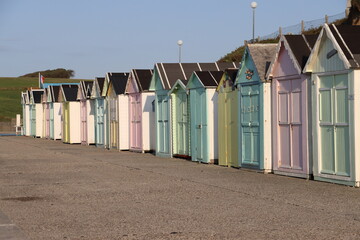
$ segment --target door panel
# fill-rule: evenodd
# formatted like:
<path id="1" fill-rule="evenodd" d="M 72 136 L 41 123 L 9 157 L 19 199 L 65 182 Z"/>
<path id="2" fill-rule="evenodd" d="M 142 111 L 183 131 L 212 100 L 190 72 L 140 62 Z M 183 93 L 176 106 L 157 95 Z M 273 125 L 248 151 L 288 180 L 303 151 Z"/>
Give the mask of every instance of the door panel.
<path id="1" fill-rule="evenodd" d="M 87 124 L 86 107 L 86 103 L 85 101 L 81 101 L 80 103 L 81 107 L 81 142 L 82 144 L 86 144 L 87 136 Z"/>
<path id="2" fill-rule="evenodd" d="M 104 143 L 104 101 L 103 99 L 99 99 L 98 102 L 98 108 L 97 113 L 98 111 L 97 118 L 97 129 L 98 143 L 99 145 L 103 145 Z"/>
<path id="3" fill-rule="evenodd" d="M 176 98 L 177 109 L 178 111 L 176 117 L 177 117 L 176 122 L 177 120 L 177 135 L 176 133 L 178 146 L 177 145 L 178 154 L 184 155 L 188 155 L 189 150 L 188 141 L 188 117 L 187 110 L 188 112 L 187 106 L 188 102 L 187 101 L 187 94 L 184 92 L 177 94 Z"/>
<path id="4" fill-rule="evenodd" d="M 158 95 L 158 113 L 157 111 L 158 117 L 158 128 L 157 126 L 158 132 L 158 152 L 160 153 L 169 154 L 169 143 L 170 145 L 169 138 L 170 123 L 169 120 L 169 97 L 166 95 Z"/>
<path id="5" fill-rule="evenodd" d="M 331 126 L 322 126 L 320 127 L 321 145 L 321 150 L 322 162 L 321 160 L 322 165 L 321 169 L 322 173 L 334 174 L 335 170 L 334 161 L 334 143 L 333 138 L 334 140 L 334 134 L 333 127 Z"/>
<path id="6" fill-rule="evenodd" d="M 142 117 L 141 102 L 141 98 L 140 94 L 131 94 L 129 100 L 130 98 L 130 129 L 131 133 L 130 136 L 130 140 L 131 148 L 136 149 L 142 149 L 142 135 L 141 128 L 142 122 L 141 115 Z"/>
<path id="7" fill-rule="evenodd" d="M 277 146 L 278 152 L 278 164 L 279 168 L 283 168 L 295 170 L 303 170 L 303 163 L 302 140 L 303 136 L 302 129 L 302 98 L 301 79 L 296 79 L 294 80 L 282 80 L 278 82 L 278 137 L 277 141 L 279 145 Z"/>
<path id="8" fill-rule="evenodd" d="M 242 112 L 241 116 L 242 138 L 242 163 L 247 164 L 258 167 L 259 165 L 260 145 L 259 122 L 259 85 L 253 85 L 251 86 L 243 86 L 241 90 L 241 106 Z"/>
<path id="9" fill-rule="evenodd" d="M 349 130 L 348 117 L 349 113 L 348 106 L 348 88 L 347 86 L 348 82 L 347 75 L 343 74 L 341 75 L 337 75 L 320 77 L 319 102 L 319 110 L 320 140 L 321 145 L 320 149 L 321 159 L 321 172 L 327 174 L 333 174 L 341 176 L 350 176 L 349 135 Z"/>
<path id="10" fill-rule="evenodd" d="M 196 128 L 196 142 L 197 144 L 196 149 L 196 157 L 198 161 L 207 161 L 207 147 L 206 143 L 207 137 L 207 130 L 206 109 L 206 97 L 205 90 L 201 88 L 202 89 L 196 89 L 196 110 L 195 115 L 196 122 L 195 120 Z"/>

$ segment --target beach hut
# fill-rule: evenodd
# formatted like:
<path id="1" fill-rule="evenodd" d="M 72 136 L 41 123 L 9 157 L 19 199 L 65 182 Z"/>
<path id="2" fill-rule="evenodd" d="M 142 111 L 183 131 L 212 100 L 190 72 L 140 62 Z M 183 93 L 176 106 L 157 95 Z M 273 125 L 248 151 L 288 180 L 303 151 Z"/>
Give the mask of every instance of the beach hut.
<path id="1" fill-rule="evenodd" d="M 97 147 L 104 147 L 105 138 L 104 127 L 104 121 L 105 123 L 104 114 L 104 108 L 105 100 L 102 96 L 103 87 L 104 87 L 105 78 L 99 77 L 97 77 L 94 81 L 92 89 L 91 97 L 95 102 L 95 143 Z"/>
<path id="2" fill-rule="evenodd" d="M 360 117 L 359 113 L 360 105 L 360 33 L 360 26 L 340 25 L 338 26 L 325 24 L 313 48 L 304 70 L 305 73 L 311 73 L 312 103 L 312 138 L 313 160 L 313 175 L 315 180 L 344 184 L 359 187 L 360 177 L 360 154 L 356 150 L 360 144 Z"/>
<path id="3" fill-rule="evenodd" d="M 221 79 L 217 88 L 218 96 L 218 161 L 219 165 L 233 167 L 239 167 L 238 146 L 238 116 L 239 112 L 238 101 L 238 92 L 235 87 L 235 82 L 238 70 L 239 69 L 226 69 Z"/>
<path id="4" fill-rule="evenodd" d="M 239 106 L 240 110 L 238 119 L 239 133 L 239 163 L 241 167 L 252 169 L 265 172 L 271 172 L 272 168 L 271 135 L 271 84 L 265 80 L 266 73 L 271 62 L 275 55 L 277 44 L 246 44 L 245 51 L 242 58 L 236 81 L 236 85 L 239 92 Z"/>
<path id="5" fill-rule="evenodd" d="M 77 96 L 77 100 L 81 101 L 80 102 L 80 109 L 81 127 L 80 132 L 81 144 L 83 145 L 87 145 L 94 144 L 95 142 L 95 101 L 90 99 L 91 94 L 94 81 L 81 81 L 79 85 Z"/>
<path id="6" fill-rule="evenodd" d="M 59 100 L 62 104 L 62 117 L 63 121 L 62 132 L 62 142 L 67 143 L 74 144 L 81 143 L 81 131 L 80 133 L 81 126 L 80 107 L 80 103 L 77 99 L 78 85 L 60 85 Z"/>
<path id="7" fill-rule="evenodd" d="M 234 66 L 234 63 L 157 63 L 154 67 L 154 73 L 151 81 L 150 90 L 155 90 L 155 111 L 156 133 L 156 155 L 162 157 L 172 157 L 172 133 L 170 125 L 172 121 L 170 108 L 171 104 L 171 99 L 168 93 L 174 85 L 178 79 L 187 81 L 194 71 L 210 70 L 214 71 L 223 70 L 232 66 Z"/>
<path id="8" fill-rule="evenodd" d="M 59 99 L 60 86 L 49 86 L 48 97 L 47 95 L 50 109 L 50 139 L 55 140 L 59 140 L 61 139 L 62 123 L 61 121 L 62 115 L 61 105 L 62 106 L 61 102 L 59 102 L 58 97 Z"/>
<path id="9" fill-rule="evenodd" d="M 217 110 L 218 94 L 216 89 L 224 73 L 223 71 L 194 71 L 185 87 L 189 90 L 190 112 L 191 150 L 191 157 L 192 161 L 197 161 L 205 163 L 216 163 L 218 159 L 218 122 L 217 124 L 218 117 Z"/>
<path id="10" fill-rule="evenodd" d="M 104 112 L 103 116 L 104 120 L 103 126 L 104 128 L 103 132 L 104 136 L 104 148 L 110 149 L 110 118 L 109 120 L 110 114 L 110 108 L 109 101 L 108 103 L 109 98 L 107 98 L 107 94 L 110 80 L 110 74 L 109 72 L 105 74 L 105 80 L 103 86 L 102 93 L 101 91 L 101 96 L 104 100 L 103 109 L 104 107 Z"/>
<path id="11" fill-rule="evenodd" d="M 154 72 L 150 69 L 132 69 L 129 75 L 125 92 L 129 97 L 129 107 L 128 111 L 129 117 L 129 150 L 139 152 L 145 152 L 155 150 L 155 124 L 154 105 L 155 95 L 154 91 L 149 90 L 151 78 Z"/>
<path id="12" fill-rule="evenodd" d="M 127 83 L 129 77 L 129 73 L 108 73 L 109 83 L 106 96 L 109 108 L 109 131 L 108 135 L 110 144 L 109 147 L 113 149 L 124 150 L 129 150 L 129 99 L 128 94 L 125 94 Z"/>
<path id="13" fill-rule="evenodd" d="M 30 97 L 30 92 L 27 90 L 21 93 L 21 101 L 23 113 L 22 118 L 23 116 L 23 135 L 28 136 L 30 136 L 31 132 L 30 121 L 30 100 L 29 95 Z"/>
<path id="14" fill-rule="evenodd" d="M 48 95 L 49 88 L 47 87 L 48 88 L 44 88 L 44 92 L 42 96 L 43 117 L 43 125 L 42 134 L 42 138 L 50 139 L 50 105 L 48 101 Z"/>
<path id="15" fill-rule="evenodd" d="M 267 74 L 267 78 L 272 82 L 272 130 L 273 173 L 278 174 L 307 178 L 311 175 L 310 156 L 309 116 L 311 105 L 309 89 L 310 83 L 310 76 L 302 73 L 304 67 L 317 38 L 317 35 L 283 35 L 280 39 L 274 59 Z"/>
<path id="16" fill-rule="evenodd" d="M 191 154 L 190 153 L 190 115 L 188 95 L 186 87 L 187 81 L 178 79 L 168 94 L 171 98 L 172 128 L 171 126 L 172 135 L 172 148 L 174 157 L 178 157 L 189 158 Z"/>
<path id="17" fill-rule="evenodd" d="M 31 130 L 30 131 L 30 135 L 34 137 L 40 137 L 42 136 L 43 128 L 43 115 L 42 96 L 45 90 L 41 89 L 32 89 L 28 92 L 30 92 L 30 126 Z"/>

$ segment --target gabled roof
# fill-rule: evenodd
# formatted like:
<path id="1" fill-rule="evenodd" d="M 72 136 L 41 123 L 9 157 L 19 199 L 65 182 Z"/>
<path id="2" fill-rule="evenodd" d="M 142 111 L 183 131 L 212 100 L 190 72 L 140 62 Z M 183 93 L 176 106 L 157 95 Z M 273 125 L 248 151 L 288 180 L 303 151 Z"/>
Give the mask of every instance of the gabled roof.
<path id="1" fill-rule="evenodd" d="M 96 77 L 96 80 L 98 84 L 100 92 L 100 94 L 103 90 L 105 79 L 104 77 Z"/>
<path id="2" fill-rule="evenodd" d="M 338 44 L 345 55 L 351 66 L 351 67 L 355 68 L 359 68 L 360 66 L 360 26 L 346 25 L 342 25 L 336 26 L 333 24 L 329 26 L 329 27 Z"/>
<path id="3" fill-rule="evenodd" d="M 164 88 L 168 90 L 172 88 L 172 87 L 178 79 L 188 80 L 194 71 L 219 71 L 224 70 L 227 68 L 236 68 L 237 63 L 231 62 L 225 62 L 219 63 L 213 62 L 215 63 L 156 63 L 154 69 L 159 73 L 160 79 Z"/>
<path id="4" fill-rule="evenodd" d="M 125 91 L 129 75 L 129 73 L 114 73 L 108 72 L 110 73 L 107 73 L 109 80 L 109 84 L 111 84 L 116 94 L 117 95 L 126 93 L 125 92 Z"/>
<path id="5" fill-rule="evenodd" d="M 33 101 L 33 103 L 41 103 L 42 99 L 42 96 L 44 92 L 44 90 L 40 89 L 42 90 L 38 89 L 34 89 L 34 91 L 32 88 L 31 93 Z"/>
<path id="6" fill-rule="evenodd" d="M 153 74 L 153 70 L 151 69 L 132 69 L 131 73 L 137 83 L 138 87 L 139 87 L 139 91 L 144 92 L 149 91 L 151 80 Z"/>
<path id="7" fill-rule="evenodd" d="M 48 96 L 47 98 L 48 94 L 49 88 L 47 87 L 48 88 L 44 88 L 44 93 L 42 95 L 42 101 L 41 99 L 42 103 L 46 103 L 48 98 Z"/>
<path id="8" fill-rule="evenodd" d="M 91 95 L 93 85 L 93 81 L 83 81 L 83 85 L 84 95 L 86 98 L 89 98 Z"/>
<path id="9" fill-rule="evenodd" d="M 50 97 L 52 102 L 59 102 L 59 98 L 60 86 L 50 86 Z"/>
<path id="10" fill-rule="evenodd" d="M 300 75 L 306 64 L 311 52 L 311 50 L 315 43 L 318 36 L 318 34 L 315 35 L 283 35 L 280 39 L 277 48 L 275 56 L 273 60 L 267 73 L 267 78 L 271 76 L 276 62 L 278 60 L 280 51 L 282 46 L 286 49 L 295 66 L 294 66 L 297 70 Z"/>
<path id="11" fill-rule="evenodd" d="M 66 101 L 77 101 L 77 97 L 78 87 L 80 86 L 76 85 L 61 85 L 61 87 L 63 95 L 63 100 Z"/>
<path id="12" fill-rule="evenodd" d="M 231 86 L 235 86 L 236 79 L 239 69 L 237 68 L 228 68 L 230 69 L 226 69 L 220 80 L 216 90 L 219 92 L 222 87 L 225 87 L 225 81 L 229 81 L 229 83 Z"/>
<path id="13" fill-rule="evenodd" d="M 184 80 L 178 79 L 175 84 L 174 84 L 172 88 L 168 93 L 169 96 L 174 92 L 178 90 L 179 87 L 183 89 L 185 91 L 186 91 L 186 87 L 187 81 L 185 83 Z"/>
<path id="14" fill-rule="evenodd" d="M 258 74 L 261 81 L 265 81 L 266 74 L 275 55 L 277 47 L 277 44 L 260 44 L 254 43 L 256 44 L 247 44 L 247 48 L 248 52 L 251 56 L 252 59 L 256 67 L 256 70 Z"/>
<path id="15" fill-rule="evenodd" d="M 204 87 L 217 87 L 224 73 L 224 71 L 195 71 L 194 73 L 197 77 Z"/>
<path id="16" fill-rule="evenodd" d="M 21 92 L 22 99 L 21 103 L 22 101 L 22 104 L 29 104 L 30 101 L 29 96 L 29 91 L 25 90 L 27 91 Z"/>
<path id="17" fill-rule="evenodd" d="M 311 72 L 310 66 L 320 50 L 320 45 L 324 34 L 332 41 L 334 48 L 334 54 L 338 53 L 339 57 L 344 63 L 345 69 L 356 68 L 360 68 L 360 26 L 346 25 L 341 25 L 337 26 L 333 24 L 329 25 L 325 24 L 313 48 L 310 56 L 307 62 L 305 67 L 304 72 Z"/>

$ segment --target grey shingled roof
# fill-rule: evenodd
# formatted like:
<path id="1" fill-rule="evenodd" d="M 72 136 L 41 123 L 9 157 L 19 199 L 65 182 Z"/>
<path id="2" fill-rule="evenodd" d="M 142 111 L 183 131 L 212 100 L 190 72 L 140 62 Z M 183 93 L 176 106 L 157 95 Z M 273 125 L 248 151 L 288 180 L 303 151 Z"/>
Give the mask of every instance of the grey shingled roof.
<path id="1" fill-rule="evenodd" d="M 277 44 L 247 44 L 247 47 L 256 67 L 260 80 L 263 81 L 265 80 L 265 76 L 270 64 L 275 56 L 277 47 Z"/>
<path id="2" fill-rule="evenodd" d="M 233 68 L 237 67 L 237 63 L 229 62 L 224 62 L 220 63 L 215 62 L 211 63 L 159 63 L 155 64 L 155 68 L 157 69 L 161 79 L 163 82 L 164 88 L 168 90 L 171 89 L 178 79 L 184 80 L 184 82 L 188 81 L 193 72 L 198 71 L 222 71 L 228 68 Z"/>
<path id="3" fill-rule="evenodd" d="M 360 67 L 360 26 L 345 25 L 341 25 L 337 26 L 333 25 L 329 25 L 329 27 L 337 42 L 345 55 L 351 66 L 351 67 L 358 68 Z"/>

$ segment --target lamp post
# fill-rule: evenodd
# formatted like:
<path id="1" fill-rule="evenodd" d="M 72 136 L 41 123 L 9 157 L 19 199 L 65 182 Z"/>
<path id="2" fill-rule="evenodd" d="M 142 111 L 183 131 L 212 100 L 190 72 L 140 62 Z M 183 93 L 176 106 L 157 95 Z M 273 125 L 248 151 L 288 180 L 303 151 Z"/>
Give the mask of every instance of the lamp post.
<path id="1" fill-rule="evenodd" d="M 182 40 L 178 40 L 177 43 L 179 47 L 179 63 L 181 63 L 181 48 L 183 44 L 183 41 Z"/>
<path id="2" fill-rule="evenodd" d="M 255 10 L 257 6 L 257 2 L 251 2 L 251 7 L 253 10 L 253 27 L 252 40 L 253 44 L 255 41 Z"/>

